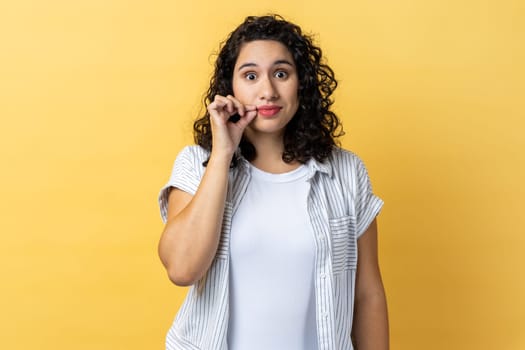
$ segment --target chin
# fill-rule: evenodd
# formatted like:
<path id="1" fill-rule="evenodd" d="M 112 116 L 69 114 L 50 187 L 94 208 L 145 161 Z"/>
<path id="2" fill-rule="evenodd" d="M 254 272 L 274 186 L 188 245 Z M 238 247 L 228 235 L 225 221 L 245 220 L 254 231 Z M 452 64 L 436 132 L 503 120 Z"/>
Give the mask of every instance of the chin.
<path id="1" fill-rule="evenodd" d="M 280 134 L 284 133 L 284 130 L 285 126 L 281 125 L 279 124 L 281 123 L 271 123 L 271 121 L 265 120 L 261 122 L 256 120 L 255 122 L 250 125 L 248 129 L 251 133 L 272 134 Z"/>

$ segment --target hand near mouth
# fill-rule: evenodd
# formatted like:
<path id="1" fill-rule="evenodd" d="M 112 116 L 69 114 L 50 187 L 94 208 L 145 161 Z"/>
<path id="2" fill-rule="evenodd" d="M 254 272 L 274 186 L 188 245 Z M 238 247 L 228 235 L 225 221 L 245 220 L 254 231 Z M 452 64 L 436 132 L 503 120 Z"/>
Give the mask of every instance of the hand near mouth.
<path id="1" fill-rule="evenodd" d="M 245 112 L 259 111 L 257 106 L 250 105 L 246 105 L 244 106 Z M 227 120 L 230 122 L 236 123 L 240 120 L 241 116 L 240 117 L 239 113 L 237 113 L 233 115 Z"/>
<path id="2" fill-rule="evenodd" d="M 225 156 L 231 157 L 237 148 L 239 144 L 245 128 L 257 115 L 257 106 L 253 105 L 244 105 L 233 96 L 229 95 L 225 97 L 220 95 L 216 95 L 213 102 L 209 104 L 207 108 L 210 118 L 210 122 L 212 130 L 212 142 L 213 146 L 212 151 L 214 153 L 218 152 Z"/>

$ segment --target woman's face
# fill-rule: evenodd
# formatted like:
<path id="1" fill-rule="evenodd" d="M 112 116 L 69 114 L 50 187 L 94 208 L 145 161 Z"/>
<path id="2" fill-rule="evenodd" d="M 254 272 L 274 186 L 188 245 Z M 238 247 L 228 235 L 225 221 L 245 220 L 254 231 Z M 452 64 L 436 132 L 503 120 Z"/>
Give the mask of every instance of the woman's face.
<path id="1" fill-rule="evenodd" d="M 298 92 L 299 80 L 295 63 L 289 50 L 281 42 L 270 40 L 258 40 L 244 43 L 241 47 L 234 69 L 232 83 L 234 96 L 245 105 L 256 105 L 259 112 L 247 129 L 249 137 L 261 133 L 269 133 L 282 136 L 285 127 L 295 114 L 299 105 Z"/>

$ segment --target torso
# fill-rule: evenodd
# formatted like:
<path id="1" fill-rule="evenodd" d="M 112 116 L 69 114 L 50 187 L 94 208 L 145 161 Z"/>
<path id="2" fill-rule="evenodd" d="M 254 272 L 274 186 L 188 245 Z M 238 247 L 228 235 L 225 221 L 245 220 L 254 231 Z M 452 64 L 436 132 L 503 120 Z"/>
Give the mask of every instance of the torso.
<path id="1" fill-rule="evenodd" d="M 306 180 L 308 173 L 307 166 L 296 166 L 294 171 L 278 174 L 270 174 L 251 166 L 252 180 L 233 218 L 230 245 L 230 318 L 228 338 L 228 345 L 231 350 L 257 349 L 296 350 L 317 349 L 317 339 L 315 317 L 314 270 L 315 256 L 315 246 L 306 208 L 309 184 Z"/>

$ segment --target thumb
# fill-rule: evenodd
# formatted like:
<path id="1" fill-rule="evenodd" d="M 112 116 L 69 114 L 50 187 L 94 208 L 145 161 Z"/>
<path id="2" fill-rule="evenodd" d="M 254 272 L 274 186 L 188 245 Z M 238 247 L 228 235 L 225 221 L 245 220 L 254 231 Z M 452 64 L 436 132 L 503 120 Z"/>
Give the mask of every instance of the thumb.
<path id="1" fill-rule="evenodd" d="M 257 115 L 257 110 L 254 110 L 250 111 L 245 111 L 244 115 L 237 123 L 240 127 L 244 129 L 248 124 L 250 124 Z"/>

